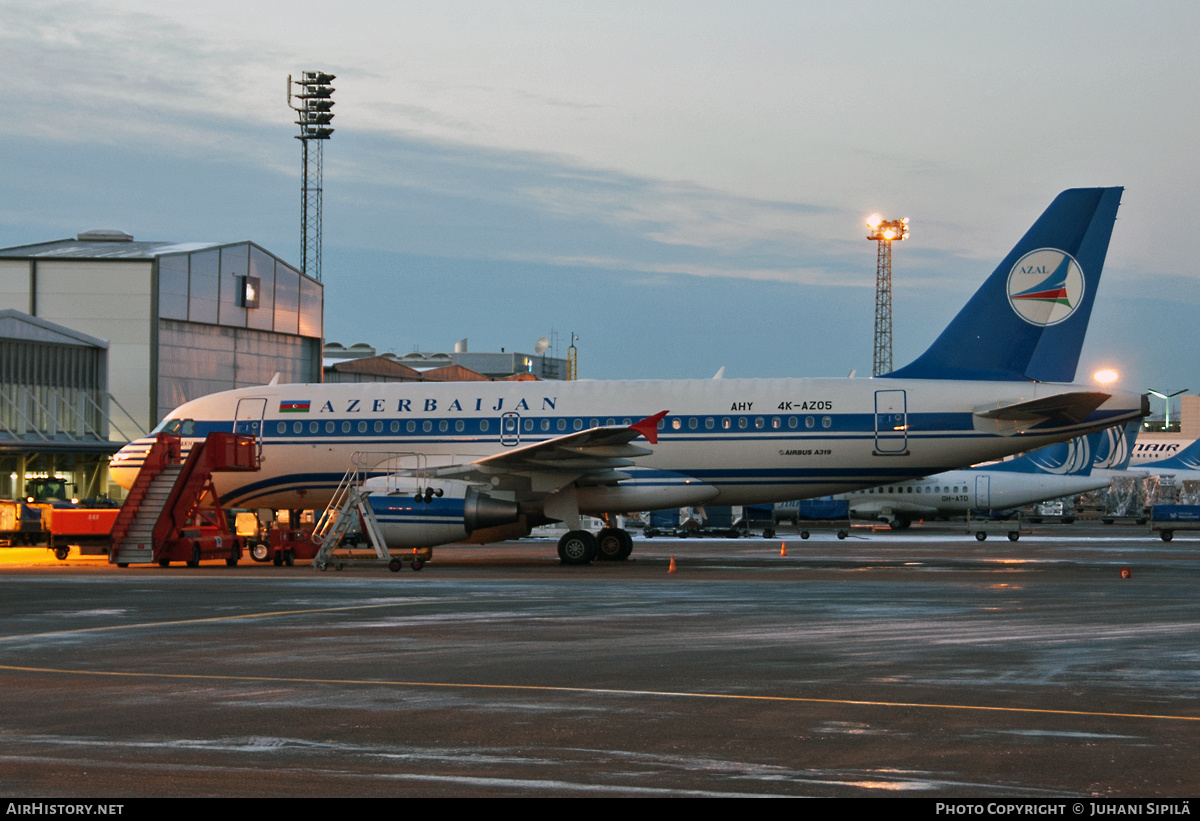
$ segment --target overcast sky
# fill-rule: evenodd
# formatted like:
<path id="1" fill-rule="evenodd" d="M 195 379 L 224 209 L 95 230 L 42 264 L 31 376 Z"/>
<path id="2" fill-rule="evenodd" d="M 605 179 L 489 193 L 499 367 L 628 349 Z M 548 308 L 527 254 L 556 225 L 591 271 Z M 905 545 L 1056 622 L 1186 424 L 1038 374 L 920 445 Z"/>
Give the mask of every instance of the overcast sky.
<path id="1" fill-rule="evenodd" d="M 285 97 L 286 76 L 315 68 L 336 74 L 335 136 L 325 147 L 324 260 L 327 340 L 402 352 L 446 350 L 467 336 L 472 350 L 529 350 L 542 335 L 578 333 L 581 377 L 708 377 L 724 365 L 728 376 L 838 376 L 871 371 L 875 251 L 862 222 L 870 212 L 912 219 L 912 238 L 895 249 L 895 364 L 920 354 L 1056 193 L 1067 187 L 1123 185 L 1126 189 L 1079 376 L 1111 364 L 1129 388 L 1200 389 L 1192 333 L 1200 291 L 1188 230 L 1200 193 L 1197 159 L 1200 3 L 1049 2 L 860 4 L 781 2 L 203 2 L 0 2 L 0 59 L 7 92 L 0 124 L 0 247 L 64 238 L 90 228 L 120 228 L 140 239 L 254 241 L 298 265 L 300 148 Z"/>

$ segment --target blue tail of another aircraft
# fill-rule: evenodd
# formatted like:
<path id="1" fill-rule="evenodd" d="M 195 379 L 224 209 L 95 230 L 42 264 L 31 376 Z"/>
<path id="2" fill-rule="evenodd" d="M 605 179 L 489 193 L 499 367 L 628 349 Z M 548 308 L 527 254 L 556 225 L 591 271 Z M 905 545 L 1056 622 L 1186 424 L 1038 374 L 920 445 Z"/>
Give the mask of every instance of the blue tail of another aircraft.
<path id="1" fill-rule="evenodd" d="M 1096 449 L 1093 467 L 1099 469 L 1123 470 L 1128 467 L 1132 457 L 1137 436 L 1141 429 L 1141 420 L 1132 420 L 1123 427 L 1108 428 L 1098 434 L 1101 438 L 1100 443 Z"/>
<path id="2" fill-rule="evenodd" d="M 928 350 L 912 363 L 888 375 L 895 378 L 938 379 L 1073 381 L 1123 189 L 1112 188 L 1070 189 L 1059 194 Z"/>
<path id="3" fill-rule="evenodd" d="M 1104 447 L 1103 441 L 1107 431 L 1101 431 L 1086 436 L 1040 448 L 1008 461 L 981 466 L 977 470 L 1029 473 L 1045 473 L 1072 476 L 1086 476 L 1090 475 L 1098 451 Z"/>

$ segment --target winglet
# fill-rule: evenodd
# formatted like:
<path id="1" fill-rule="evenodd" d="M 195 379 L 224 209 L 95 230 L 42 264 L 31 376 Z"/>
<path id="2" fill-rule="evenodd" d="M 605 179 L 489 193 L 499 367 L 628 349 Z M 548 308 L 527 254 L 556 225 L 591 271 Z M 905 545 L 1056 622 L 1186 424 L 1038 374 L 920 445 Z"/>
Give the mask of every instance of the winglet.
<path id="1" fill-rule="evenodd" d="M 652 416 L 647 417 L 631 425 L 630 428 L 638 432 L 652 444 L 657 444 L 658 436 L 657 431 L 658 422 L 668 414 L 669 410 L 664 410 Z"/>

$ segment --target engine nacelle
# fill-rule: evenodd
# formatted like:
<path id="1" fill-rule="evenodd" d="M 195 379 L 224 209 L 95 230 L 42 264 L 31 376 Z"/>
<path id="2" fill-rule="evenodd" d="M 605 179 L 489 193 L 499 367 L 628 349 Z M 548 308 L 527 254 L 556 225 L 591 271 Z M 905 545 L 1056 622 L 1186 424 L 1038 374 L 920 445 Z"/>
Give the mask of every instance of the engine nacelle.
<path id="1" fill-rule="evenodd" d="M 452 480 L 438 480 L 426 483 L 411 482 L 398 486 L 393 478 L 386 489 L 371 489 L 378 480 L 369 481 L 364 487 L 372 491 L 367 499 L 389 550 L 438 546 L 463 540 L 476 530 L 517 522 L 521 516 L 517 502 L 494 499 L 466 483 Z"/>

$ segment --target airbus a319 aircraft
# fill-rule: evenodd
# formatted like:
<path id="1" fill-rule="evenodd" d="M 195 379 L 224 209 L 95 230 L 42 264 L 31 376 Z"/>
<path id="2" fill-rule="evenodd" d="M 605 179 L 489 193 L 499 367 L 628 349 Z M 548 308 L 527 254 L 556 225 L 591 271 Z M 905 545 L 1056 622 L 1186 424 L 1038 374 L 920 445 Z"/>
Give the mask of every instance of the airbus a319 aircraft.
<path id="1" fill-rule="evenodd" d="M 746 505 L 820 496 L 927 475 L 1041 447 L 1144 416 L 1149 408 L 1143 395 L 1070 383 L 1074 376 L 1122 192 L 1120 187 L 1066 190 L 1053 201 L 928 350 L 911 364 L 883 377 L 867 379 L 750 379 L 744 380 L 305 384 L 256 386 L 206 396 L 175 408 L 155 431 L 183 432 L 186 445 L 213 431 L 239 431 L 259 436 L 263 466 L 259 472 L 215 474 L 217 489 L 226 507 L 316 509 L 327 504 L 357 452 L 377 466 L 388 452 L 410 454 L 407 471 L 391 477 L 368 498 L 390 548 L 428 547 L 472 538 L 512 538 L 543 522 L 562 521 L 572 528 L 557 545 L 561 560 L 574 564 L 628 556 L 633 544 L 624 530 L 607 527 L 596 536 L 579 528 L 579 517 L 693 505 Z M 154 436 L 124 447 L 110 463 L 114 480 L 129 487 Z"/>

